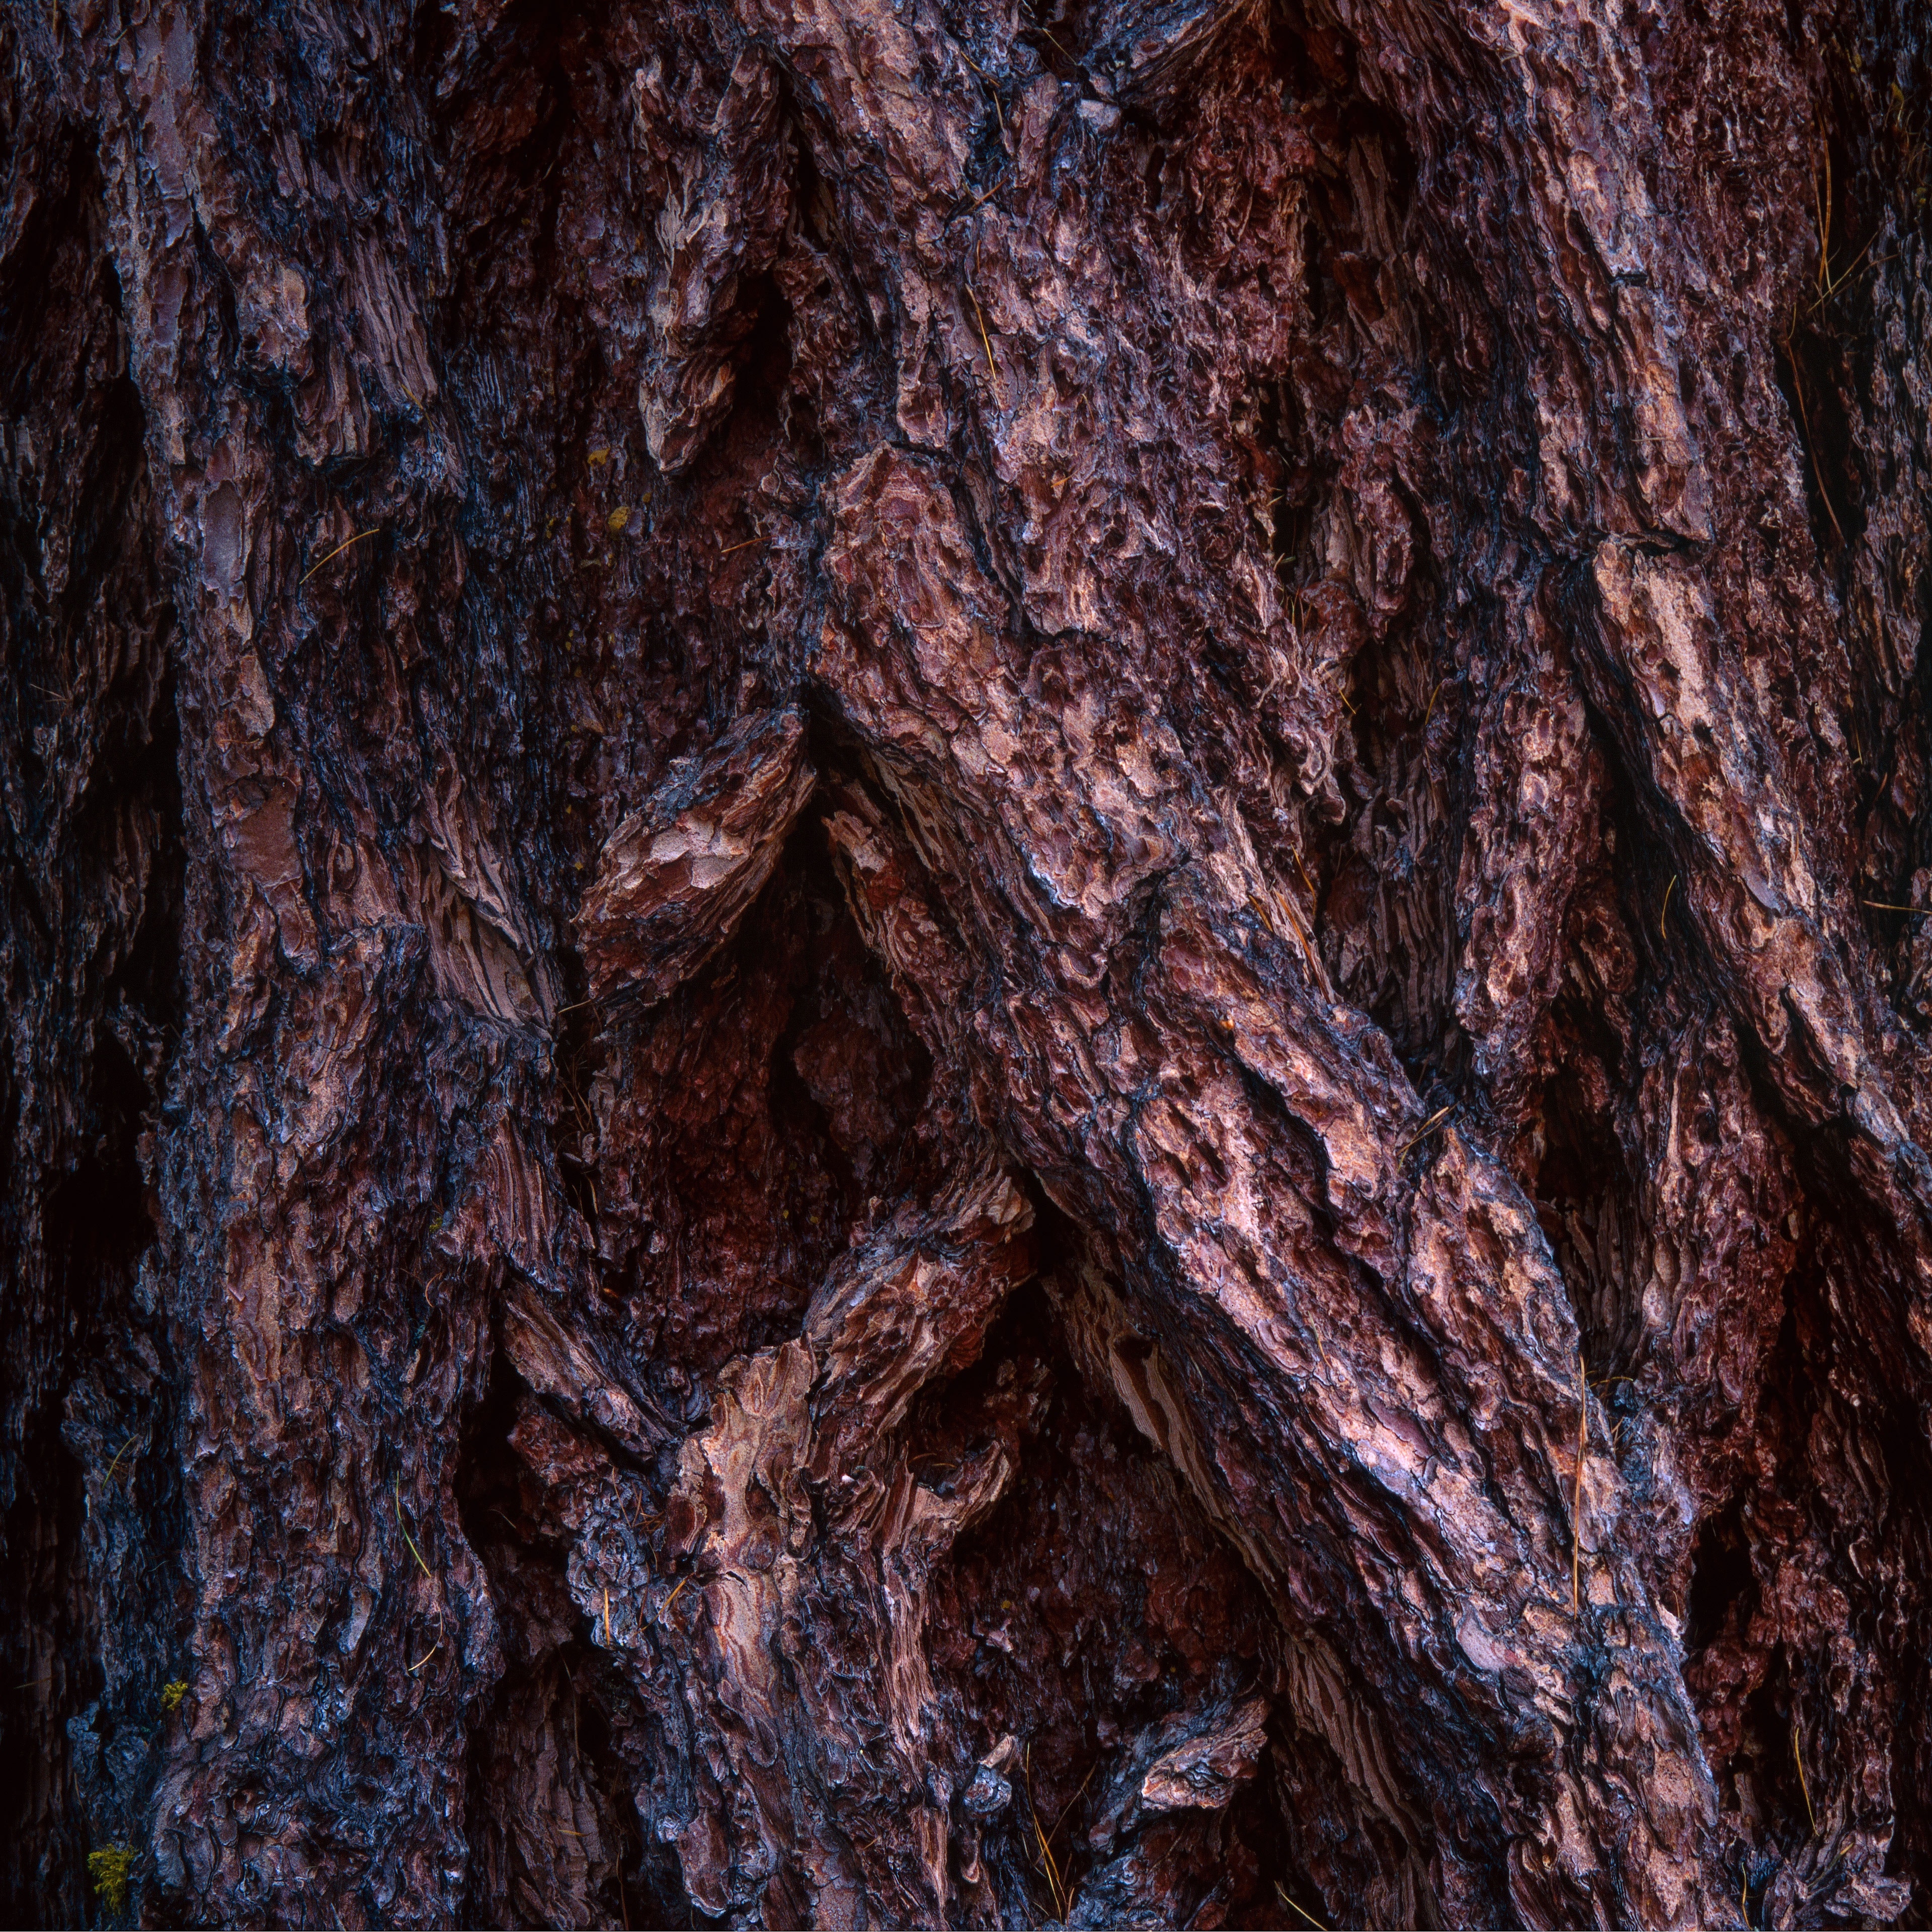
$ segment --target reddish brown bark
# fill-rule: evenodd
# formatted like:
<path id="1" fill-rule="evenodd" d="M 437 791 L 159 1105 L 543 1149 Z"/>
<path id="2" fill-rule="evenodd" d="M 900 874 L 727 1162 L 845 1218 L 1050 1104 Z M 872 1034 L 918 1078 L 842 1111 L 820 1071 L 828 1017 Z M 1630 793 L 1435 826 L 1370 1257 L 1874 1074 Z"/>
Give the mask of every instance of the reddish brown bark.
<path id="1" fill-rule="evenodd" d="M 1932 1876 L 1928 1397 L 1932 1392 L 1932 799 L 1927 796 L 1932 33 L 1898 0 L 1821 7 L 1097 0 L 1049 15 L 910 0 L 671 0 L 659 8 L 89 0 L 2 19 L 0 956 L 6 1904 L 23 1921 L 258 1923 L 1834 1924 L 1908 1919 Z"/>

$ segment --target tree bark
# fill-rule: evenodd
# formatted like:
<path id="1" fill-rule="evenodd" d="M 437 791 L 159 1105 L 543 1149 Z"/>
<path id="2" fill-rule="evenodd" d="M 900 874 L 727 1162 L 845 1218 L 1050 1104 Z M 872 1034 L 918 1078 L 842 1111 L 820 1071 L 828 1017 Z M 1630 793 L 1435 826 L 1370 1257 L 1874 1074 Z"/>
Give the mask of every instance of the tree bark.
<path id="1" fill-rule="evenodd" d="M 1056 0 L 1057 13 L 910 0 L 665 0 L 661 6 L 26 0 L 0 16 L 0 1902 L 14 1922 L 822 1925 L 1886 1924 L 1926 1908 L 1932 1871 L 1932 16 L 1913 2 Z"/>

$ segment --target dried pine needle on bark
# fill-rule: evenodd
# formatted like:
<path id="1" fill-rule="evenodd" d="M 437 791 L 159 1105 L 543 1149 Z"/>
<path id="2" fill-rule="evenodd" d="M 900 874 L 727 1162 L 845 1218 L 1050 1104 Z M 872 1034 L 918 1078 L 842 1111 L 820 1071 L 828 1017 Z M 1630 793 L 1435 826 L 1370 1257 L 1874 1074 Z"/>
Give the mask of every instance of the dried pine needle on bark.
<path id="1" fill-rule="evenodd" d="M 1574 1614 L 1580 1608 L 1580 1538 L 1584 1470 L 1587 1447 L 1588 1380 L 1583 1356 L 1579 1352 L 1580 1415 L 1573 1507 L 1572 1610 Z"/>
<path id="2" fill-rule="evenodd" d="M 1288 1906 L 1307 1924 L 1316 1928 L 1316 1932 L 1325 1932 L 1325 1928 L 1293 1899 L 1277 1880 L 1274 1884 L 1274 1888 L 1282 1902 Z"/>
<path id="3" fill-rule="evenodd" d="M 300 584 L 304 584 L 328 562 L 354 545 L 379 532 L 380 526 L 357 533 L 322 556 L 308 570 L 300 580 Z"/>
<path id="4" fill-rule="evenodd" d="M 396 1479 L 394 1491 L 396 1508 L 399 1526 L 412 1556 L 424 1576 L 433 1580 L 433 1574 L 410 1531 L 403 1514 L 400 1495 L 400 1477 Z"/>
<path id="5" fill-rule="evenodd" d="M 983 311 L 976 291 L 969 281 L 965 286 L 974 308 L 988 365 L 990 380 L 996 398 L 1004 408 L 1004 398 Z"/>
<path id="6" fill-rule="evenodd" d="M 1418 1144 L 1453 1110 L 1455 1103 L 1452 1101 L 1438 1110 L 1426 1120 L 1420 1129 L 1397 1150 L 1399 1160 Z"/>
<path id="7" fill-rule="evenodd" d="M 1276 897 L 1283 915 L 1286 918 L 1306 956 L 1312 977 L 1319 984 L 1321 979 L 1319 964 L 1310 938 L 1285 896 L 1277 892 Z"/>
<path id="8" fill-rule="evenodd" d="M 141 1431 L 137 1428 L 120 1447 L 110 1465 L 103 1479 L 104 1485 L 112 1480 L 121 1460 L 136 1439 Z"/>
<path id="9" fill-rule="evenodd" d="M 1066 1912 L 1066 1899 L 1047 1836 L 1040 1825 L 1030 1778 L 1030 1748 L 1029 1744 L 1025 1760 L 1025 1782 L 1028 1810 L 1044 1863 L 1042 1868 L 1053 1895 L 1056 1918 L 1064 1919 Z"/>

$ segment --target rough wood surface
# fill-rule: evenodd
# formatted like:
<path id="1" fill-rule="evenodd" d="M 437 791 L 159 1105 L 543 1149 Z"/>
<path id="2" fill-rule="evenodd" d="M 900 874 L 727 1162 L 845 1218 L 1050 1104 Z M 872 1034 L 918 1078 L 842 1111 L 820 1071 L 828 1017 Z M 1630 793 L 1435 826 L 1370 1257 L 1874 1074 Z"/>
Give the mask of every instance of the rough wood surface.
<path id="1" fill-rule="evenodd" d="M 20 1923 L 1090 1925 L 1889 1924 L 1932 1908 L 1932 16 L 1911 1 L 1054 0 L 1056 12 L 940 0 L 23 2 L 0 17 L 0 1904 Z"/>

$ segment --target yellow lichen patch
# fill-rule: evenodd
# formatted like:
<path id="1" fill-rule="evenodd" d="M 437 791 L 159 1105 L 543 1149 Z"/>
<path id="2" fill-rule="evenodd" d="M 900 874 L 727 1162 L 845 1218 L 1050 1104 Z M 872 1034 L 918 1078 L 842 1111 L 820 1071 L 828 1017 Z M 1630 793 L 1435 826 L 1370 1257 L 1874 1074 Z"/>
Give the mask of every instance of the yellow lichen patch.
<path id="1" fill-rule="evenodd" d="M 184 1699 L 188 1687 L 185 1681 L 177 1680 L 170 1682 L 164 1686 L 160 1695 L 160 1702 L 164 1712 L 171 1714 L 178 1710 Z"/>
<path id="2" fill-rule="evenodd" d="M 627 506 L 620 506 L 611 512 L 607 519 L 606 524 L 608 531 L 614 535 L 622 532 L 627 526 L 632 515 L 632 510 Z"/>
<path id="3" fill-rule="evenodd" d="M 118 1915 L 125 1911 L 128 1904 L 130 1880 L 135 1856 L 130 1847 L 116 1845 L 104 1848 L 89 1853 L 87 1862 L 88 1874 L 96 1894 L 112 1912 Z"/>
<path id="4" fill-rule="evenodd" d="M 607 465 L 610 462 L 611 452 L 608 447 L 592 449 L 587 452 L 586 460 L 590 467 L 600 468 Z"/>

